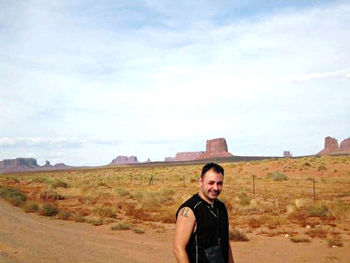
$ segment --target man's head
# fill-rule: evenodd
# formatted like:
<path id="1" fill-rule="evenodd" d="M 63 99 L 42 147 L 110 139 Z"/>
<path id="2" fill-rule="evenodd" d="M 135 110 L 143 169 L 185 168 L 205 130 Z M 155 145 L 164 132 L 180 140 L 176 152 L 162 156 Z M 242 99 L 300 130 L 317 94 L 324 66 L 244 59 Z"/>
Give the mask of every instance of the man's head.
<path id="1" fill-rule="evenodd" d="M 200 187 L 200 194 L 202 198 L 211 203 L 216 199 L 217 199 L 221 192 L 223 184 L 224 169 L 219 165 L 214 163 L 207 163 L 202 169 L 202 171 L 201 176 L 199 181 Z"/>

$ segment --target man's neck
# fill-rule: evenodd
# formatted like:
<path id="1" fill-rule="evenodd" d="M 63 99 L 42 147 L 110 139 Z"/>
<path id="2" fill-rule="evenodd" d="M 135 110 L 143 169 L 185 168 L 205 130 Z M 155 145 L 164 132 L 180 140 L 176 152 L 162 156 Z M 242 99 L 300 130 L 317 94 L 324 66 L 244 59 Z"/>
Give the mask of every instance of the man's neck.
<path id="1" fill-rule="evenodd" d="M 206 197 L 203 193 L 199 191 L 199 193 L 198 193 L 201 198 L 205 201 L 210 204 L 214 204 L 214 201 L 216 200 L 211 200 Z"/>

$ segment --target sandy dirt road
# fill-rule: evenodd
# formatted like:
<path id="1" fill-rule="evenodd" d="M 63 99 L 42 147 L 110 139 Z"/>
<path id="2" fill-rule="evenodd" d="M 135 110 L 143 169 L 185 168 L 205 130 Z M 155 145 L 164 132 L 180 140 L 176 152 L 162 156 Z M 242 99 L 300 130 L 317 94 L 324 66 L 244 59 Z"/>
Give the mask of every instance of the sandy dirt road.
<path id="1" fill-rule="evenodd" d="M 172 252 L 172 239 L 174 231 L 170 229 L 162 233 L 150 230 L 143 234 L 137 234 L 131 231 L 112 231 L 108 225 L 96 227 L 88 224 L 57 220 L 26 213 L 20 209 L 12 206 L 0 199 L 0 263 L 17 262 L 93 262 L 144 263 L 148 262 L 152 263 L 175 262 Z M 283 237 L 272 237 L 255 236 L 248 242 L 236 242 L 231 244 L 234 251 L 236 263 L 301 263 L 305 262 L 320 263 L 331 263 L 335 262 L 350 263 L 350 254 L 349 244 L 347 240 L 342 248 L 328 248 L 325 240 L 314 240 L 308 244 L 302 243 L 296 244 Z"/>

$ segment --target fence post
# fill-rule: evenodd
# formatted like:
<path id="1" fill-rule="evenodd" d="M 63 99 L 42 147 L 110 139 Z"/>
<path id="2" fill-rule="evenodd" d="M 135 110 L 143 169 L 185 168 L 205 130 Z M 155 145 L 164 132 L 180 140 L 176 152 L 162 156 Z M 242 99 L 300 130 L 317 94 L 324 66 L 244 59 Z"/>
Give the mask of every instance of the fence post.
<path id="1" fill-rule="evenodd" d="M 134 176 L 130 175 L 130 181 L 132 187 L 133 185 L 133 177 Z"/>
<path id="2" fill-rule="evenodd" d="M 183 185 L 185 188 L 185 175 L 183 175 Z"/>
<path id="3" fill-rule="evenodd" d="M 255 175 L 252 175 L 253 183 L 253 194 L 255 194 Z"/>
<path id="4" fill-rule="evenodd" d="M 152 174 L 150 178 L 149 185 L 153 184 L 151 185 L 153 185 L 154 178 Z"/>

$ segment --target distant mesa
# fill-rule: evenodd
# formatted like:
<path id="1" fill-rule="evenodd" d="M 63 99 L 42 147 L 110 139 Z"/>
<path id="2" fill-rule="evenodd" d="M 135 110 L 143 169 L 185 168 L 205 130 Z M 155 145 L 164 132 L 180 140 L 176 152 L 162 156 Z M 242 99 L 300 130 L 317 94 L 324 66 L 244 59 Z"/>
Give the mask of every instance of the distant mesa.
<path id="1" fill-rule="evenodd" d="M 340 147 L 337 140 L 337 139 L 327 136 L 325 139 L 325 144 L 324 149 L 317 154 L 318 155 L 320 156 L 325 155 L 335 155 L 346 154 L 350 154 L 350 137 L 346 139 L 341 142 Z"/>
<path id="2" fill-rule="evenodd" d="M 150 163 L 151 161 L 151 159 L 149 158 L 144 162 L 146 163 Z"/>
<path id="3" fill-rule="evenodd" d="M 217 139 L 207 140 L 206 143 L 206 150 L 205 152 L 201 151 L 189 152 L 179 152 L 174 156 L 176 157 L 166 157 L 165 160 L 166 162 L 179 161 L 189 161 L 202 160 L 216 158 L 221 158 L 230 157 L 234 156 L 232 154 L 228 152 L 228 149 L 226 141 L 224 138 L 215 138 Z"/>
<path id="4" fill-rule="evenodd" d="M 292 153 L 289 151 L 284 151 L 283 153 L 283 157 L 289 158 L 292 157 Z"/>
<path id="5" fill-rule="evenodd" d="M 228 152 L 228 149 L 226 141 L 224 138 L 216 138 L 218 139 L 207 140 L 206 143 L 206 152 L 205 152 L 197 158 L 199 159 L 203 159 L 220 158 L 230 157 L 234 156 L 232 154 Z"/>
<path id="6" fill-rule="evenodd" d="M 204 154 L 203 150 L 198 152 L 178 152 L 175 157 L 175 161 L 184 161 L 197 160 L 200 156 Z"/>
<path id="7" fill-rule="evenodd" d="M 49 161 L 45 161 L 47 162 L 42 166 L 39 166 L 36 159 L 32 158 L 18 158 L 14 159 L 6 159 L 2 161 L 0 161 L 0 173 L 4 173 L 19 172 L 26 171 L 45 170 L 66 169 L 71 168 L 71 167 L 64 164 L 63 163 L 52 166 Z"/>
<path id="8" fill-rule="evenodd" d="M 131 157 L 123 156 L 118 156 L 110 163 L 113 164 L 132 164 L 139 163 L 139 161 L 138 161 L 136 156 L 129 156 Z"/>

